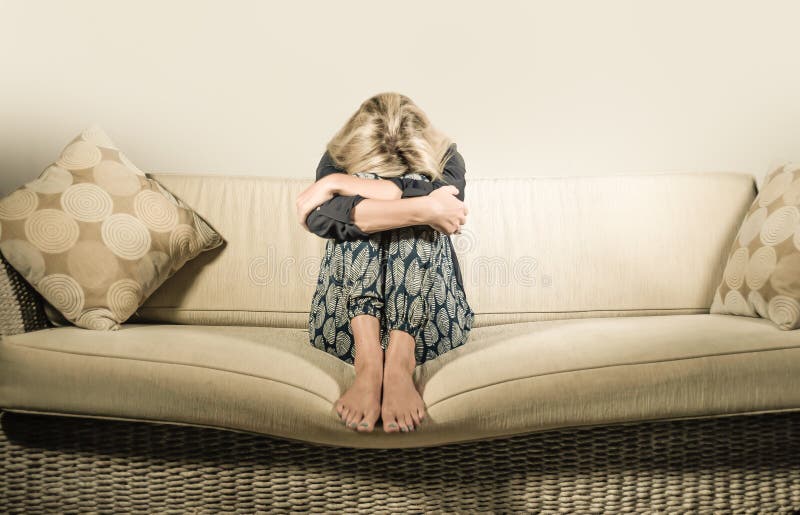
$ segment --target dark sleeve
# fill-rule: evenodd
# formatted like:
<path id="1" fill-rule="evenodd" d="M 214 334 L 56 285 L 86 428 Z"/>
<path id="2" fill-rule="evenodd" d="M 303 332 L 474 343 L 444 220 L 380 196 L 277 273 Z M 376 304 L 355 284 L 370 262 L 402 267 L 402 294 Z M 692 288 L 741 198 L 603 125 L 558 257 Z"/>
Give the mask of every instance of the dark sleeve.
<path id="1" fill-rule="evenodd" d="M 399 177 L 389 178 L 402 190 L 402 198 L 421 196 L 427 195 L 437 188 L 447 185 L 453 185 L 457 187 L 459 191 L 457 198 L 462 201 L 464 200 L 466 181 L 465 176 L 466 174 L 465 163 L 462 155 L 458 152 L 456 143 L 452 144 L 453 151 L 451 156 L 445 165 L 442 179 L 438 179 L 432 182 L 423 180 L 414 179 Z"/>
<path id="2" fill-rule="evenodd" d="M 369 234 L 362 231 L 352 222 L 351 212 L 355 205 L 365 198 L 359 195 L 348 196 L 334 195 L 333 197 L 319 206 L 308 215 L 306 223 L 311 232 L 323 238 L 332 238 L 342 241 L 368 238 Z M 319 162 L 316 173 L 316 181 L 332 173 L 347 173 L 335 165 L 329 153 L 326 151 Z"/>

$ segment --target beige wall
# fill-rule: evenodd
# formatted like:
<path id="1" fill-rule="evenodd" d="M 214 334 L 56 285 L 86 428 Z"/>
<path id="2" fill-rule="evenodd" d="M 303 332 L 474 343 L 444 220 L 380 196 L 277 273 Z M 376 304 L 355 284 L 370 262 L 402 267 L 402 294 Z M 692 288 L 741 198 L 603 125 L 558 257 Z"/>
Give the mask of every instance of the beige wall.
<path id="1" fill-rule="evenodd" d="M 0 0 L 0 194 L 36 176 L 73 135 L 92 122 L 99 122 L 139 166 L 145 170 L 302 176 L 312 176 L 326 141 L 365 98 L 380 91 L 393 90 L 408 94 L 457 142 L 472 176 L 554 175 L 729 170 L 762 176 L 770 162 L 800 158 L 800 2 L 641 1 L 406 1 L 400 2 L 110 1 L 96 0 L 46 1 Z"/>

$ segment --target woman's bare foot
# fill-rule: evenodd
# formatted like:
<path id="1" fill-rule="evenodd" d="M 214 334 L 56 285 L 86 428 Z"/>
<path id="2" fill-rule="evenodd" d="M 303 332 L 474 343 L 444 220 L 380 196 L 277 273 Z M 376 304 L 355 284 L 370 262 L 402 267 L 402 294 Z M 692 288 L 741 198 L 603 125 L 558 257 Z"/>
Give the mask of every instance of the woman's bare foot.
<path id="1" fill-rule="evenodd" d="M 383 351 L 380 345 L 379 320 L 372 315 L 364 314 L 353 317 L 350 322 L 356 346 L 354 364 L 356 375 L 354 382 L 351 386 L 335 403 L 336 410 L 341 420 L 351 429 L 361 431 L 372 431 L 380 414 L 381 388 L 383 376 Z"/>
<path id="2" fill-rule="evenodd" d="M 336 410 L 346 427 L 360 431 L 372 431 L 380 413 L 381 399 L 381 389 L 383 374 L 382 367 L 378 366 L 367 366 L 358 371 L 353 384 L 335 403 Z"/>
<path id="3" fill-rule="evenodd" d="M 402 331 L 394 330 L 390 333 L 390 342 L 384 355 L 383 386 L 383 396 L 381 408 L 381 416 L 384 432 L 413 431 L 418 427 L 425 416 L 425 407 L 424 402 L 413 382 L 413 372 L 416 365 L 414 354 L 414 340 L 412 336 Z"/>

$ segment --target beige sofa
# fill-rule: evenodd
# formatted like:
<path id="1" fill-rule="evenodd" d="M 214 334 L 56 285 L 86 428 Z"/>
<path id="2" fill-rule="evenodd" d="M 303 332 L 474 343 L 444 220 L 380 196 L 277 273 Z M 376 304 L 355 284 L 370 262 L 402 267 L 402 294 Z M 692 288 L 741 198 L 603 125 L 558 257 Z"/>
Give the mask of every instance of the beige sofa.
<path id="1" fill-rule="evenodd" d="M 471 213 L 462 234 L 453 237 L 476 322 L 467 344 L 417 368 L 414 374 L 428 409 L 428 420 L 413 433 L 357 433 L 342 427 L 332 405 L 354 378 L 353 367 L 309 345 L 305 326 L 324 240 L 303 231 L 294 217 L 294 198 L 311 181 L 265 177 L 156 173 L 151 175 L 201 213 L 228 242 L 190 262 L 160 288 L 119 332 L 98 332 L 65 326 L 5 336 L 0 343 L 0 406 L 4 411 L 4 489 L 20 505 L 30 506 L 29 476 L 18 476 L 20 464 L 31 465 L 30 449 L 46 447 L 61 477 L 74 477 L 73 489 L 61 482 L 49 506 L 63 508 L 68 499 L 96 499 L 97 490 L 74 487 L 100 480 L 78 464 L 87 458 L 97 474 L 100 448 L 129 457 L 149 455 L 147 465 L 117 469 L 122 476 L 96 509 L 123 498 L 151 509 L 213 508 L 250 511 L 315 507 L 324 511 L 388 508 L 407 510 L 615 510 L 800 508 L 800 331 L 782 331 L 765 319 L 708 313 L 735 232 L 758 190 L 752 175 L 722 172 L 627 174 L 600 176 L 470 179 L 465 196 Z M 217 472 L 173 482 L 173 495 L 163 489 L 169 478 L 150 476 L 159 454 L 171 458 L 183 475 L 199 462 Z M 225 483 L 222 463 L 234 456 L 238 439 L 248 439 L 236 466 L 257 456 L 271 458 L 240 470 L 249 480 Z M 137 455 L 136 441 L 158 430 L 165 441 Z M 275 458 L 281 449 L 291 456 L 292 465 Z M 229 498 L 219 493 L 224 484 L 236 494 Z M 75 415 L 78 419 L 33 415 Z"/>

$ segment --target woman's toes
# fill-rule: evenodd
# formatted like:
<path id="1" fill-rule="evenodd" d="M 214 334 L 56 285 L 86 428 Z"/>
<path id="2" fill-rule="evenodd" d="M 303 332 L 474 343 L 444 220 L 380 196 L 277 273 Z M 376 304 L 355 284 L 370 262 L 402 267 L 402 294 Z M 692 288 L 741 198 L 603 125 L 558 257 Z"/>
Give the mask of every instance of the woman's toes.
<path id="1" fill-rule="evenodd" d="M 384 422 L 383 424 L 385 432 L 397 432 L 400 430 L 399 425 L 397 421 L 394 417 L 387 417 L 383 416 Z"/>
<path id="2" fill-rule="evenodd" d="M 400 431 L 403 432 L 407 432 L 411 430 L 411 428 L 408 423 L 405 417 L 406 416 L 400 415 L 401 416 L 397 417 L 398 423 L 400 427 Z"/>
<path id="3" fill-rule="evenodd" d="M 345 406 L 344 406 L 340 415 L 341 421 L 346 424 L 347 422 L 348 417 L 349 413 L 349 409 Z"/>
<path id="4" fill-rule="evenodd" d="M 417 413 L 420 421 L 422 421 L 424 420 L 426 416 L 426 412 L 424 408 L 425 407 L 422 407 L 417 409 Z"/>
<path id="5" fill-rule="evenodd" d="M 413 431 L 415 427 L 414 428 L 414 423 L 412 418 L 411 418 L 410 414 L 406 414 L 404 418 L 405 424 L 407 428 L 408 431 Z"/>
<path id="6" fill-rule="evenodd" d="M 351 416 L 348 418 L 347 423 L 347 427 L 351 429 L 356 429 L 357 425 L 363 417 L 363 414 L 357 412 L 353 412 Z"/>
<path id="7" fill-rule="evenodd" d="M 377 414 L 369 414 L 364 417 L 358 424 L 357 428 L 359 431 L 366 432 L 372 431 L 374 429 L 374 425 L 378 417 Z"/>

